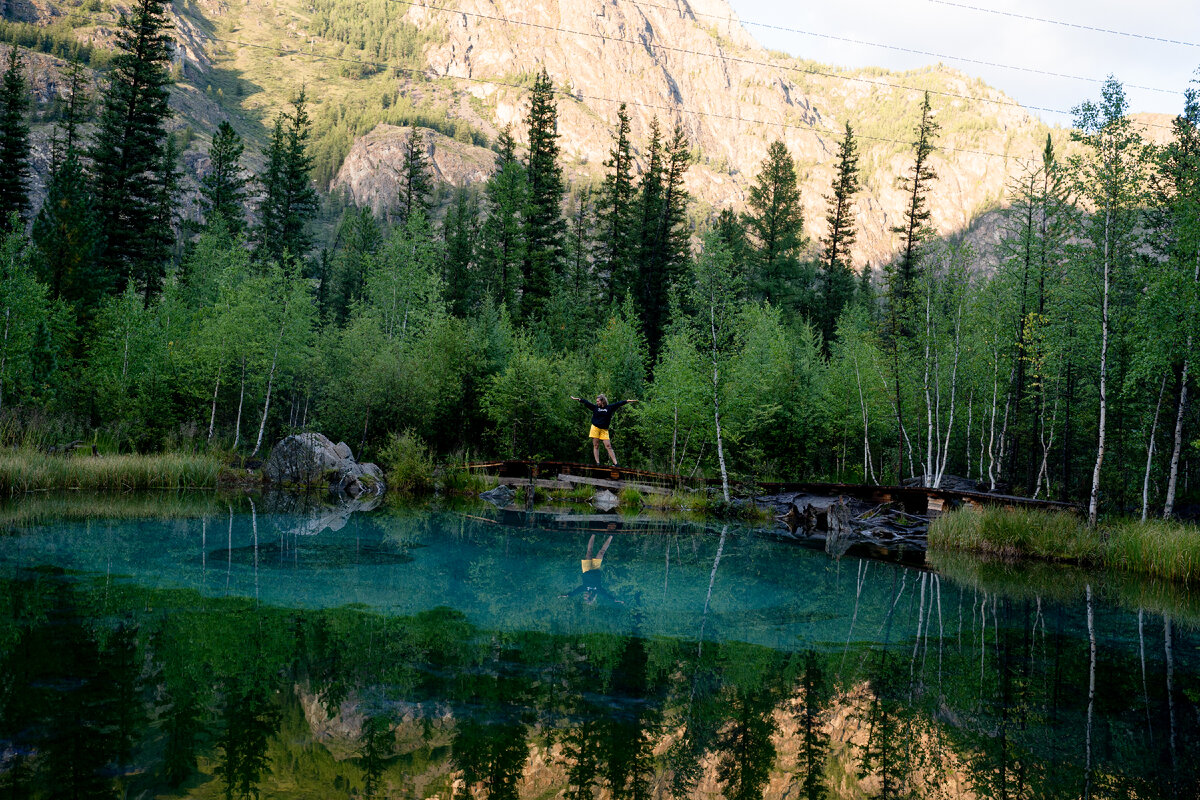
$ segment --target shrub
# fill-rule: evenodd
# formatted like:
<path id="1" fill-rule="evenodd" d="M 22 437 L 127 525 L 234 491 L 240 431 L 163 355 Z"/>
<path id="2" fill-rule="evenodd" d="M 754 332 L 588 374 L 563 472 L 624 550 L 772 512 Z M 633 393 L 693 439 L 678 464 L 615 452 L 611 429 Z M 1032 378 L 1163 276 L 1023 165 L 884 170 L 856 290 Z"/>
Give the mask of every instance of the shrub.
<path id="1" fill-rule="evenodd" d="M 387 443 L 380 453 L 380 460 L 383 464 L 390 487 L 399 491 L 418 493 L 432 491 L 434 487 L 435 466 L 428 447 L 422 439 L 410 430 L 406 430 L 398 434 L 394 433 L 390 435 Z"/>

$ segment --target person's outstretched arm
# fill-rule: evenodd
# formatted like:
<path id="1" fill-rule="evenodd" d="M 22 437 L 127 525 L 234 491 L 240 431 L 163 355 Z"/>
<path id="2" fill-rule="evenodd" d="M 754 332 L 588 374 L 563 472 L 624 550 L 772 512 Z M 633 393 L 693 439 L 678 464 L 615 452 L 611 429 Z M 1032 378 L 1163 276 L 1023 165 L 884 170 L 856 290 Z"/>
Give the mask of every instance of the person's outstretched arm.
<path id="1" fill-rule="evenodd" d="M 571 400 L 572 399 L 579 402 L 591 411 L 595 411 L 598 407 L 581 397 L 571 396 Z"/>

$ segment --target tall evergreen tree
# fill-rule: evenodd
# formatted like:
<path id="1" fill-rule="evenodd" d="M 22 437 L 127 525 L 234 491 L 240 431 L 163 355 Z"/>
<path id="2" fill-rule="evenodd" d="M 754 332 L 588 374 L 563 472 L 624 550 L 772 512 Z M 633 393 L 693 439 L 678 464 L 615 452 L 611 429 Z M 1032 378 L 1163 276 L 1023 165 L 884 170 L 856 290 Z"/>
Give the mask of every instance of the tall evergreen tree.
<path id="1" fill-rule="evenodd" d="M 172 46 L 167 0 L 136 0 L 130 12 L 121 16 L 109 82 L 95 138 L 90 151 L 97 214 L 106 238 L 100 257 L 105 289 L 119 294 L 131 279 L 149 297 L 160 283 L 170 251 L 170 242 L 158 226 L 168 176 L 164 175 L 165 120 L 170 116 L 167 88 L 171 81 L 169 70 Z"/>
<path id="2" fill-rule="evenodd" d="M 211 225 L 217 215 L 222 217 L 227 231 L 235 237 L 245 229 L 244 207 L 245 189 L 248 179 L 243 172 L 240 161 L 245 148 L 241 138 L 228 121 L 222 121 L 213 137 L 209 150 L 210 169 L 200 180 L 201 209 L 206 227 Z"/>
<path id="3" fill-rule="evenodd" d="M 372 259 L 378 252 L 383 243 L 383 233 L 370 208 L 363 208 L 347 210 L 339 228 L 335 245 L 336 251 L 329 266 L 330 285 L 324 295 L 327 305 L 321 309 L 326 318 L 340 326 L 347 322 L 355 305 L 363 299 L 365 293 L 368 269 Z"/>
<path id="4" fill-rule="evenodd" d="M 277 115 L 268 150 L 268 160 L 259 210 L 260 222 L 254 236 L 259 260 L 282 261 L 286 258 L 303 259 L 308 253 L 312 242 L 307 228 L 319 209 L 319 199 L 311 179 L 312 159 L 307 149 L 311 126 L 306 107 L 306 94 L 303 88 L 292 102 L 292 112 Z"/>
<path id="5" fill-rule="evenodd" d="M 933 118 L 929 92 L 925 92 L 921 107 L 921 118 L 915 130 L 917 138 L 913 146 L 914 154 L 914 164 L 908 177 L 899 179 L 898 185 L 905 193 L 907 199 L 902 223 L 892 228 L 892 232 L 900 236 L 902 242 L 899 260 L 892 268 L 890 292 L 901 303 L 911 295 L 913 284 L 919 271 L 920 245 L 934 234 L 930 225 L 931 213 L 928 207 L 928 193 L 931 185 L 938 177 L 930 162 L 935 147 L 934 142 L 940 130 L 940 126 Z"/>
<path id="6" fill-rule="evenodd" d="M 525 167 L 515 155 L 515 144 L 507 127 L 500 134 L 496 171 L 489 179 L 485 187 L 486 211 L 479 248 L 478 259 L 487 289 L 498 303 L 515 316 L 521 285 L 521 267 L 524 262 L 525 245 L 523 220 L 528 190 Z"/>
<path id="7" fill-rule="evenodd" d="M 444 274 L 445 297 L 451 312 L 457 316 L 466 317 L 482 297 L 476 276 L 476 246 L 478 238 L 479 202 L 476 194 L 465 186 L 459 188 L 448 211 L 443 227 L 445 269 Z"/>
<path id="8" fill-rule="evenodd" d="M 770 145 L 761 169 L 750 191 L 747 211 L 744 218 L 750 244 L 751 276 L 753 290 L 756 296 L 775 305 L 794 309 L 810 287 L 801 286 L 800 254 L 806 242 L 803 232 L 803 221 L 798 182 L 793 159 L 782 141 L 777 140 Z"/>
<path id="9" fill-rule="evenodd" d="M 96 257 L 102 238 L 88 179 L 78 150 L 77 129 L 87 102 L 81 65 L 75 61 L 68 69 L 68 95 L 64 118 L 55 133 L 52 143 L 52 162 L 46 197 L 33 224 L 34 259 L 40 279 L 48 286 L 51 299 L 61 299 L 73 307 L 81 317 L 88 317 L 101 298 L 104 282 Z"/>
<path id="10" fill-rule="evenodd" d="M 823 248 L 819 276 L 821 297 L 817 318 L 827 349 L 834 336 L 836 323 L 842 309 L 854 298 L 855 285 L 849 253 L 858 233 L 854 221 L 854 195 L 859 191 L 858 150 L 852 128 L 847 121 L 845 128 L 845 134 L 839 149 L 838 164 L 832 187 L 832 193 L 825 198 L 829 208 L 826 218 L 828 226 L 826 237 L 822 241 Z"/>
<path id="11" fill-rule="evenodd" d="M 26 116 L 30 103 L 30 97 L 18 48 L 14 43 L 9 49 L 8 65 L 0 83 L 0 225 L 6 225 L 14 212 L 23 218 L 29 206 L 28 189 L 30 151 L 29 128 Z"/>
<path id="12" fill-rule="evenodd" d="M 683 182 L 691 158 L 689 141 L 681 125 L 677 124 L 665 149 L 661 151 L 655 146 L 657 129 L 652 129 L 651 158 L 653 168 L 647 170 L 639 206 L 642 218 L 641 241 L 638 248 L 639 257 L 636 286 L 647 340 L 652 358 L 656 355 L 668 321 L 671 289 L 687 271 L 689 252 L 689 233 L 687 225 L 687 207 L 689 196 Z"/>
<path id="13" fill-rule="evenodd" d="M 527 318 L 538 316 L 549 298 L 561 269 L 564 224 L 562 218 L 561 207 L 565 187 L 559 155 L 556 106 L 553 97 L 553 85 L 544 66 L 533 85 L 530 110 L 527 117 L 529 148 L 527 163 L 528 194 L 525 211 L 525 247 L 523 269 L 524 290 L 521 313 Z"/>
<path id="14" fill-rule="evenodd" d="M 629 138 L 630 126 L 626 105 L 622 103 L 619 108 L 617 132 L 608 158 L 604 163 L 606 173 L 596 208 L 598 223 L 597 272 L 606 277 L 608 285 L 606 294 L 610 303 L 616 301 L 630 286 L 633 268 L 633 230 L 635 189 L 633 180 L 631 143 Z"/>
<path id="15" fill-rule="evenodd" d="M 414 126 L 405 145 L 404 158 L 401 168 L 400 183 L 398 192 L 397 207 L 401 225 L 416 211 L 428 214 L 432 184 L 429 173 L 429 162 L 421 129 Z"/>

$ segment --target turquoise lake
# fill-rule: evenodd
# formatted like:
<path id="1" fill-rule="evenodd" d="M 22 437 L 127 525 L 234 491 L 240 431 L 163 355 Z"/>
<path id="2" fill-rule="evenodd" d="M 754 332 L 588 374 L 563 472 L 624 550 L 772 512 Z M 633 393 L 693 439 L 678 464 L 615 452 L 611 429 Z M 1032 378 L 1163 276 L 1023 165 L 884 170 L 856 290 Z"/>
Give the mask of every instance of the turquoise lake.
<path id="1" fill-rule="evenodd" d="M 840 557 L 741 526 L 560 512 L 503 513 L 487 507 L 278 512 L 266 501 L 168 498 L 161 503 L 95 503 L 98 517 L 65 501 L 44 511 L 9 503 L 0 516 L 0 797 L 467 797 L 794 798 L 799 797 L 1200 798 L 1200 598 L 1178 587 L 1118 581 L 1065 567 L 1019 569 L 959 558 L 876 560 Z"/>

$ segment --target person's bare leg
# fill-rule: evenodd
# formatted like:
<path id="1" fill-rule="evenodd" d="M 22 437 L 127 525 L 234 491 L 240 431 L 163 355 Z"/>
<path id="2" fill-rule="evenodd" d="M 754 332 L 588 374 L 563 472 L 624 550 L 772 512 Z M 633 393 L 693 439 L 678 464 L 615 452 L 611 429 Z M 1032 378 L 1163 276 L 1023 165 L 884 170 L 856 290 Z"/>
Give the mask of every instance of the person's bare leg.
<path id="1" fill-rule="evenodd" d="M 597 465 L 601 464 L 599 453 L 599 444 L 600 440 L 594 438 L 592 439 L 594 460 Z"/>
<path id="2" fill-rule="evenodd" d="M 617 458 L 616 456 L 610 440 L 604 440 L 604 443 L 609 456 L 613 465 L 617 465 Z M 599 461 L 597 458 L 597 464 Z"/>
<path id="3" fill-rule="evenodd" d="M 613 537 L 612 535 L 609 535 L 603 544 L 602 547 L 597 556 L 598 559 L 602 560 L 608 548 L 612 541 Z"/>
<path id="4" fill-rule="evenodd" d="M 594 545 L 595 535 L 596 534 L 592 534 L 588 541 L 587 550 L 585 558 L 590 561 L 592 558 L 592 550 Z M 607 541 L 604 546 L 604 548 L 607 548 Z M 603 549 L 601 552 L 601 558 L 603 553 Z M 611 539 L 611 535 L 609 538 Z"/>

